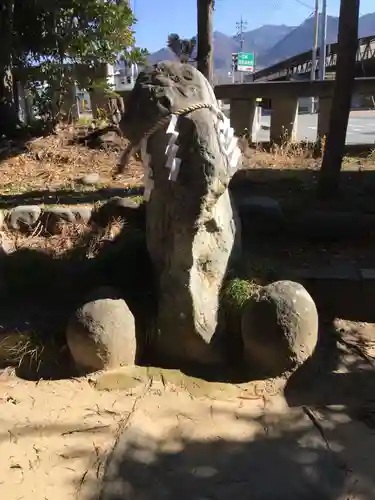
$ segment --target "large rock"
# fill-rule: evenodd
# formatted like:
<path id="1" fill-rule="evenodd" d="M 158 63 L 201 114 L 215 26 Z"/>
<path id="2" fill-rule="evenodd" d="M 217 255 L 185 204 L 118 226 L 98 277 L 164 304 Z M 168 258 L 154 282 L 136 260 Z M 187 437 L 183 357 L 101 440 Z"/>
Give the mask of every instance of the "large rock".
<path id="1" fill-rule="evenodd" d="M 67 330 L 67 342 L 74 361 L 79 369 L 85 371 L 92 371 L 132 364 L 135 362 L 136 348 L 135 320 L 127 305 L 116 290 L 109 288 L 100 288 L 91 294 L 84 305 L 77 310 L 70 320 Z"/>
<path id="2" fill-rule="evenodd" d="M 316 346 L 318 337 L 318 313 L 313 299 L 301 284 L 289 281 L 278 281 L 262 288 L 249 301 L 244 311 L 242 319 L 242 335 L 244 346 L 245 359 L 249 368 L 268 376 L 276 376 L 293 369 L 300 365 L 311 356 Z"/>
<path id="3" fill-rule="evenodd" d="M 202 74 L 190 65 L 172 62 L 161 62 L 141 73 L 127 101 L 126 112 L 120 126 L 133 145 L 138 145 L 142 140 L 142 158 L 146 169 L 145 184 L 147 244 L 159 288 L 156 350 L 166 365 L 176 365 L 186 362 L 215 363 L 221 360 L 213 348 L 213 337 L 218 328 L 219 292 L 233 257 L 239 252 L 240 234 L 239 220 L 227 187 L 240 159 L 241 155 L 236 143 L 228 158 L 227 153 L 232 131 L 227 120 L 223 121 L 213 90 Z M 149 137 L 146 142 L 145 133 L 163 117 L 196 104 L 210 104 L 217 110 L 201 109 L 186 113 L 174 123 L 172 114 L 170 125 L 166 123 Z"/>

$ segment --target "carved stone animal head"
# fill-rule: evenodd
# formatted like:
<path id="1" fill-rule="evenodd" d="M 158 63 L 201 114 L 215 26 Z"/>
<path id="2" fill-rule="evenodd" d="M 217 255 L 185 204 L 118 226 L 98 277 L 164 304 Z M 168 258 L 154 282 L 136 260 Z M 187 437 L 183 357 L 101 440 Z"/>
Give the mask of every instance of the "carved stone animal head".
<path id="1" fill-rule="evenodd" d="M 139 75 L 134 87 L 125 104 L 125 112 L 120 123 L 120 127 L 125 136 L 134 144 L 139 142 L 146 131 L 161 118 L 182 108 L 197 103 L 209 103 L 218 105 L 213 91 L 207 80 L 197 69 L 190 65 L 177 62 L 164 61 L 150 67 L 146 67 Z"/>

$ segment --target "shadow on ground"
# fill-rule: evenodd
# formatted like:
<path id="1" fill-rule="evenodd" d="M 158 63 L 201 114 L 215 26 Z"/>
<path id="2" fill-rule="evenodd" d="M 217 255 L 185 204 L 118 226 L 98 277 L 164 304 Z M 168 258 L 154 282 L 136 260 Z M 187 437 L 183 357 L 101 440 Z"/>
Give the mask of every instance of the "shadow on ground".
<path id="1" fill-rule="evenodd" d="M 255 427 L 259 432 L 251 439 L 230 440 L 221 438 L 210 440 L 180 439 L 181 451 L 169 452 L 157 451 L 166 446 L 165 441 L 147 440 L 147 433 L 141 431 L 124 433 L 121 444 L 123 453 L 110 461 L 104 479 L 104 485 L 101 500 L 125 500 L 144 498 L 151 500 L 172 499 L 176 498 L 189 500 L 193 498 L 223 500 L 234 498 L 257 500 L 338 500 L 342 498 L 369 500 L 373 498 L 373 465 L 362 463 L 353 480 L 345 464 L 347 449 L 335 454 L 323 444 L 317 431 L 313 429 L 303 413 L 294 416 L 276 415 L 263 416 L 256 419 L 241 417 L 241 421 L 228 418 L 228 425 L 243 427 Z M 345 424 L 338 424 L 336 428 L 326 433 L 333 447 L 342 448 L 345 444 L 338 436 L 346 433 Z M 374 451 L 373 439 L 370 448 L 369 443 L 361 443 L 360 448 L 367 456 Z M 333 417 L 340 418 L 340 412 L 336 412 Z"/>
<path id="2" fill-rule="evenodd" d="M 113 240 L 103 239 L 95 232 L 83 236 L 72 249 L 61 256 L 54 257 L 40 249 L 36 250 L 25 248 L 0 258 L 0 295 L 2 299 L 0 306 L 0 333 L 3 337 L 10 334 L 22 334 L 28 345 L 31 341 L 33 349 L 28 348 L 26 356 L 16 358 L 18 373 L 22 377 L 35 380 L 42 378 L 66 378 L 76 375 L 67 347 L 65 334 L 68 322 L 73 312 L 84 302 L 87 295 L 97 288 L 112 287 L 120 292 L 135 317 L 137 341 L 137 356 L 140 360 L 144 354 L 146 331 L 150 322 L 155 315 L 155 294 L 150 260 L 147 251 L 143 233 L 125 224 L 121 232 Z M 40 349 L 40 357 L 34 353 Z"/>
<path id="3" fill-rule="evenodd" d="M 40 121 L 29 127 L 23 127 L 14 132 L 12 139 L 0 138 L 0 165 L 1 162 L 27 152 L 27 146 L 28 142 L 34 139 L 42 137 L 47 137 L 53 133 L 53 125 L 43 121 Z"/>
<path id="4" fill-rule="evenodd" d="M 87 465 L 81 477 L 75 477 L 73 485 L 82 500 L 153 500 L 196 499 L 225 500 L 232 498 L 255 500 L 374 500 L 374 453 L 375 449 L 373 393 L 375 374 L 357 353 L 353 358 L 350 351 L 343 350 L 326 331 L 324 339 L 328 344 L 322 343 L 306 373 L 307 379 L 296 396 L 295 382 L 291 379 L 285 390 L 285 397 L 244 399 L 240 397 L 230 400 L 191 397 L 186 391 L 177 391 L 170 387 L 146 387 L 134 392 L 123 391 L 120 396 L 128 399 L 128 410 L 119 416 L 117 433 L 99 420 L 94 427 L 92 422 L 80 422 L 61 425 L 57 422 L 43 423 L 43 437 L 67 435 L 64 445 L 64 462 L 59 466 L 64 468 L 72 466 L 68 459 L 83 459 Z M 108 454 L 99 449 L 68 437 L 73 434 L 87 436 L 86 442 L 97 442 L 95 435 L 104 435 L 107 443 L 116 442 L 113 451 Z M 16 432 L 18 440 L 40 435 L 41 425 L 17 426 Z M 0 442 L 9 442 L 9 433 L 6 429 L 0 433 Z M 331 374 L 338 358 L 344 372 Z M 337 378 L 338 385 L 332 383 L 330 374 Z M 361 391 L 355 386 L 361 376 Z M 335 394 L 340 384 L 342 390 Z M 36 437 L 35 446 L 40 446 Z"/>
<path id="5" fill-rule="evenodd" d="M 327 210 L 335 210 L 345 212 L 375 213 L 375 170 L 366 170 L 355 164 L 352 170 L 343 169 L 340 175 L 340 192 L 338 198 L 322 201 L 317 199 L 316 193 L 319 171 L 314 169 L 299 168 L 298 163 L 295 168 L 274 166 L 274 168 L 264 168 L 255 166 L 251 168 L 237 171 L 231 181 L 231 188 L 235 193 L 251 195 L 259 195 L 273 198 L 281 202 L 284 209 L 289 212 L 312 209 Z"/>
<path id="6" fill-rule="evenodd" d="M 340 347 L 340 339 L 326 332 L 313 360 L 290 380 L 282 397 L 260 401 L 238 399 L 230 402 L 214 400 L 197 401 L 193 398 L 187 403 L 178 395 L 178 410 L 164 408 L 153 414 L 145 402 L 124 426 L 106 465 L 100 500 L 148 499 L 155 500 L 179 498 L 189 500 L 193 498 L 223 500 L 234 498 L 257 500 L 341 500 L 345 499 L 370 500 L 374 498 L 374 466 L 375 436 L 373 432 L 375 426 L 373 397 L 375 386 L 375 369 L 369 362 Z M 157 405 L 162 408 L 164 395 L 160 395 Z M 90 500 L 98 498 L 94 492 Z M 334 373 L 338 366 L 341 373 Z M 167 393 L 164 404 L 168 405 Z"/>
<path id="7" fill-rule="evenodd" d="M 146 338 L 153 327 L 157 307 L 155 285 L 152 280 L 153 272 L 145 241 L 144 215 L 138 219 L 129 218 L 120 234 L 111 242 L 106 235 L 103 240 L 94 232 L 82 237 L 82 241 L 77 241 L 73 249 L 65 253 L 62 257 L 56 258 L 41 250 L 23 249 L 0 259 L 1 292 L 2 298 L 0 309 L 0 333 L 30 330 L 40 332 L 43 341 L 59 340 L 51 345 L 52 358 L 59 359 L 61 352 L 66 352 L 65 335 L 67 323 L 72 313 L 93 290 L 100 287 L 112 287 L 120 291 L 134 315 L 137 326 L 140 364 L 156 363 L 147 354 Z M 320 318 L 331 324 L 335 317 L 361 321 L 371 321 L 374 316 L 371 287 L 364 287 L 361 280 L 346 283 L 340 278 L 313 278 L 307 281 L 295 275 L 285 267 L 273 268 L 273 262 L 289 262 L 284 254 L 279 252 L 276 240 L 272 246 L 253 248 L 243 254 L 244 273 L 242 278 L 260 280 L 261 284 L 288 278 L 303 283 L 317 304 Z M 71 375 L 62 373 L 57 369 L 57 376 L 47 363 L 45 371 L 41 367 L 27 378 L 51 378 L 58 378 Z M 199 371 L 194 367 L 183 369 L 188 374 L 218 381 L 211 373 Z M 224 381 L 244 380 L 237 372 L 223 371 Z M 140 224 L 140 231 L 134 231 L 133 224 Z M 95 258 L 87 258 L 88 252 L 93 254 Z M 64 362 L 62 367 L 70 367 L 70 363 Z"/>
<path id="8" fill-rule="evenodd" d="M 88 191 L 69 189 L 62 189 L 54 191 L 46 190 L 31 191 L 15 195 L 1 195 L 0 200 L 0 209 L 9 209 L 19 205 L 60 204 L 90 204 L 109 199 L 116 196 L 127 197 L 137 195 L 142 195 L 143 191 L 143 187 L 130 187 L 120 188 L 110 187 L 98 189 L 94 191 Z"/>
<path id="9" fill-rule="evenodd" d="M 343 340 L 331 326 L 335 311 L 331 311 L 322 321 L 319 345 L 314 357 L 292 376 L 286 387 L 282 404 L 266 398 L 256 397 L 252 400 L 239 397 L 234 401 L 203 400 L 171 391 L 175 402 L 170 408 L 165 402 L 163 392 L 155 391 L 153 407 L 141 406 L 123 417 L 119 427 L 119 439 L 105 470 L 102 500 L 147 499 L 210 499 L 225 500 L 232 498 L 259 500 L 341 500 L 348 498 L 355 500 L 372 500 L 374 492 L 374 466 L 375 436 L 372 430 L 374 409 L 375 371 L 372 362 Z M 26 250 L 5 258 L 0 273 L 9 285 L 5 298 L 16 298 L 11 305 L 5 299 L 1 304 L 1 325 L 8 314 L 8 328 L 20 328 L 10 323 L 23 317 L 25 328 L 37 329 L 56 339 L 49 358 L 56 361 L 64 346 L 63 342 L 67 319 L 82 298 L 95 287 L 109 285 L 121 289 L 136 318 L 151 318 L 155 294 L 150 284 L 151 268 L 143 238 L 136 238 L 129 246 L 125 232 L 94 259 L 79 259 L 79 248 L 62 259 L 55 259 L 41 252 Z M 39 367 L 38 376 L 47 377 L 51 366 Z M 34 432 L 32 428 L 20 429 L 23 436 Z M 61 364 L 65 368 L 69 367 L 68 353 Z M 87 450 L 76 450 L 76 456 L 88 455 Z M 59 427 L 53 426 L 45 432 L 59 432 Z M 141 400 L 134 394 L 134 405 Z M 36 367 L 29 363 L 23 370 Z M 89 500 L 97 499 L 97 491 Z"/>
<path id="10" fill-rule="evenodd" d="M 257 413 L 252 402 L 240 400 L 231 405 L 206 400 L 209 411 L 195 410 L 193 401 L 190 413 L 183 405 L 173 421 L 169 415 L 168 427 L 165 422 L 166 416 L 162 414 L 158 420 L 158 429 L 136 414 L 117 442 L 105 468 L 101 500 L 113 500 L 141 498 L 155 500 L 179 498 L 188 500 L 194 498 L 225 500 L 231 498 L 258 500 L 339 500 L 348 498 L 362 500 L 372 500 L 374 491 L 373 458 L 375 447 L 375 438 L 370 424 L 364 424 L 360 412 L 366 402 L 366 397 L 371 398 L 375 381 L 374 369 L 355 373 L 342 374 L 338 384 L 333 384 L 331 379 L 320 378 L 321 399 L 310 396 L 310 385 L 304 385 L 305 405 L 293 406 L 288 388 L 286 392 L 286 400 L 291 408 L 269 401 L 265 409 Z M 358 394 L 355 389 L 359 374 L 368 391 Z M 349 388 L 357 406 L 346 405 Z M 341 386 L 341 395 L 328 395 Z M 344 380 L 353 377 L 350 383 Z"/>

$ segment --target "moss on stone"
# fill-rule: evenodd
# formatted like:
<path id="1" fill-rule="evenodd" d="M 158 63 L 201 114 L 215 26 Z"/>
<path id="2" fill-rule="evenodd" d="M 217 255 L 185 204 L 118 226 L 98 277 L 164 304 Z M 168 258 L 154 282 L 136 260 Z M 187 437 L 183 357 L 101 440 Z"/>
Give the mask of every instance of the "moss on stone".
<path id="1" fill-rule="evenodd" d="M 230 313 L 241 314 L 244 307 L 251 297 L 260 289 L 260 285 L 259 285 L 253 281 L 237 278 L 235 278 L 227 282 L 223 289 L 222 293 L 223 307 Z"/>

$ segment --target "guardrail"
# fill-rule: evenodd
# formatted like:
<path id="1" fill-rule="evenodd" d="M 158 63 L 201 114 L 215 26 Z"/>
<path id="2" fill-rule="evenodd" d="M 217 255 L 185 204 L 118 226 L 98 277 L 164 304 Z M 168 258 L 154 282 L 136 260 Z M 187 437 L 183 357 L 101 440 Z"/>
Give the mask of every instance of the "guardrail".
<path id="1" fill-rule="evenodd" d="M 252 135 L 253 131 L 257 129 L 258 111 L 258 105 L 257 98 L 271 99 L 271 114 L 270 137 L 271 142 L 296 141 L 298 119 L 299 99 L 303 97 L 318 97 L 319 105 L 317 131 L 318 137 L 322 138 L 328 133 L 331 107 L 335 80 L 325 80 L 323 81 L 294 81 L 290 82 L 284 81 L 221 85 L 215 87 L 216 99 L 230 101 L 230 120 L 236 134 L 241 135 L 247 128 L 251 139 L 256 140 Z M 356 78 L 354 86 L 354 95 L 375 95 L 375 78 Z"/>

